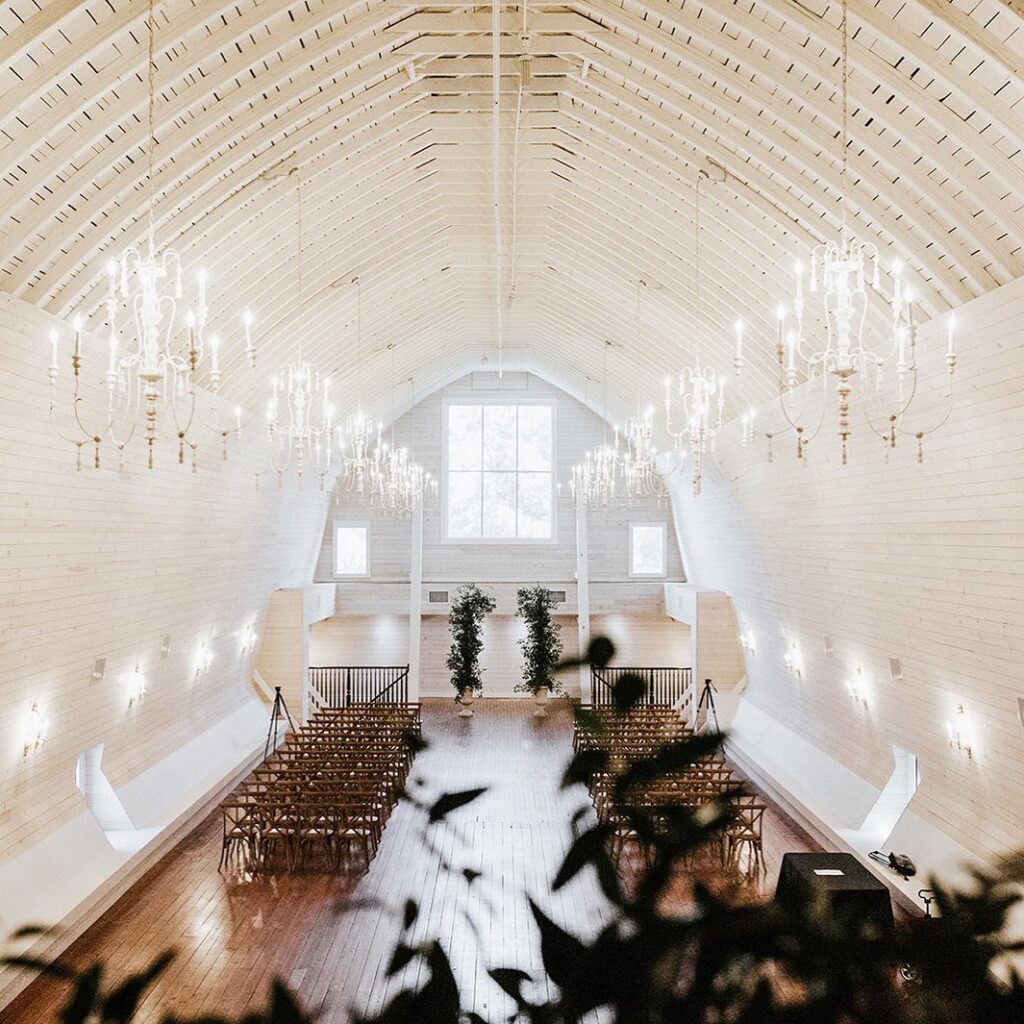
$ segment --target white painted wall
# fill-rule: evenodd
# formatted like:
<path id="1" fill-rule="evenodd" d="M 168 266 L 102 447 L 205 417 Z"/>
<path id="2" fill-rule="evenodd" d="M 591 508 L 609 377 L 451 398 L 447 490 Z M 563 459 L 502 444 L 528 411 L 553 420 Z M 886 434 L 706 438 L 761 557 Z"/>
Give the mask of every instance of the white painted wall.
<path id="1" fill-rule="evenodd" d="M 264 434 L 257 420 L 225 465 L 219 462 L 219 447 L 201 453 L 198 474 L 175 464 L 169 448 L 158 453 L 158 467 L 147 472 L 141 450 L 128 451 L 122 471 L 108 456 L 103 469 L 75 471 L 75 453 L 53 433 L 48 422 L 47 337 L 53 318 L 6 295 L 0 295 L 0 624 L 0 865 L 14 859 L 86 811 L 85 799 L 75 784 L 75 764 L 82 751 L 103 743 L 103 771 L 128 808 L 151 818 L 155 808 L 128 800 L 132 782 L 171 757 L 191 739 L 255 701 L 248 677 L 255 654 L 240 654 L 247 622 L 260 632 L 269 597 L 276 588 L 309 583 L 316 560 L 328 496 L 308 481 L 303 491 L 287 480 L 280 491 L 266 474 L 258 491 L 254 474 L 265 467 Z M 48 721 L 47 740 L 27 757 L 22 754 L 24 726 L 33 700 Z M 211 780 L 191 777 L 186 764 L 171 774 L 183 792 L 166 792 L 161 800 L 188 801 L 190 780 L 205 793 Z M 145 701 L 129 709 L 125 677 L 137 663 L 146 676 Z M 203 640 L 209 641 L 214 658 L 210 671 L 196 678 L 195 661 Z M 89 342 L 88 366 L 104 368 L 103 346 Z M 98 657 L 106 658 L 106 678 L 93 684 L 89 676 Z M 173 639 L 168 657 L 160 657 L 163 636 Z"/>
<path id="2" fill-rule="evenodd" d="M 310 663 L 317 665 L 352 664 L 403 664 L 408 648 L 408 616 L 398 614 L 340 615 L 314 625 L 310 632 Z M 595 634 L 609 635 L 618 647 L 618 665 L 689 666 L 689 629 L 657 612 L 642 613 L 595 615 L 592 621 Z M 512 588 L 504 588 L 502 610 L 486 619 L 483 633 L 484 647 L 481 658 L 486 696 L 515 696 L 515 687 L 521 680 L 521 656 L 516 642 L 524 633 L 522 621 L 510 614 Z M 453 696 L 445 663 L 451 643 L 447 614 L 426 614 L 422 621 L 422 696 Z M 578 656 L 576 619 L 575 615 L 555 615 L 560 626 L 565 658 Z M 568 693 L 578 697 L 578 677 L 568 674 L 562 682 Z"/>
<path id="3" fill-rule="evenodd" d="M 505 581 L 564 583 L 573 580 L 576 569 L 574 509 L 568 500 L 558 505 L 556 539 L 551 544 L 445 544 L 440 503 L 425 511 L 423 531 L 423 578 L 425 582 L 475 581 L 479 583 Z M 371 522 L 371 582 L 410 579 L 410 522 L 370 515 L 354 495 L 338 490 L 328 517 L 315 578 L 326 581 L 333 579 L 332 521 Z M 499 390 L 513 404 L 519 396 L 530 399 L 549 398 L 556 408 L 557 479 L 567 486 L 572 466 L 603 439 L 603 421 L 582 403 L 533 374 L 507 373 Z M 446 400 L 492 398 L 500 385 L 496 373 L 472 373 L 452 383 L 419 402 L 395 423 L 395 445 L 407 446 L 421 464 L 440 481 L 442 474 L 443 411 Z M 592 583 L 628 581 L 628 522 L 670 521 L 670 511 L 652 502 L 621 511 L 589 513 L 590 575 Z M 668 549 L 668 579 L 683 579 L 683 569 L 678 547 L 670 531 Z M 339 606 L 343 606 L 348 592 L 363 584 L 346 581 L 340 585 Z"/>
<path id="4" fill-rule="evenodd" d="M 776 438 L 774 464 L 767 464 L 760 446 L 748 472 L 732 485 L 709 472 L 702 498 L 693 498 L 688 478 L 673 480 L 674 511 L 689 578 L 695 584 L 723 591 L 732 598 L 740 627 L 753 633 L 757 652 L 746 657 L 748 720 L 746 754 L 794 775 L 805 799 L 841 813 L 868 807 L 891 773 L 893 744 L 918 755 L 922 782 L 897 832 L 903 849 L 926 867 L 938 845 L 988 858 L 1024 844 L 1024 741 L 1016 703 L 1024 691 L 1024 399 L 1019 378 L 1024 359 L 1024 285 L 1021 279 L 958 310 L 960 357 L 956 378 L 957 404 L 949 426 L 926 441 L 924 464 L 916 463 L 913 439 L 905 439 L 886 461 L 881 442 L 858 420 L 847 467 L 838 466 L 838 444 L 830 418 L 802 466 L 795 460 L 789 438 Z M 976 747 L 973 762 L 949 749 L 945 724 L 962 701 Z M 923 366 L 941 366 L 943 323 L 926 327 Z M 862 665 L 869 705 L 866 710 L 849 698 L 844 681 Z M 940 413 L 931 376 L 919 412 L 908 421 L 931 423 Z M 720 454 L 730 473 L 741 467 L 735 430 L 720 442 Z M 804 663 L 801 679 L 789 675 L 782 660 L 789 639 L 797 643 Z M 814 757 L 797 758 L 773 722 L 806 741 Z M 776 407 L 767 404 L 757 415 L 762 430 L 781 421 Z M 889 657 L 902 661 L 903 682 L 889 681 Z M 851 782 L 831 787 L 827 764 Z M 839 802 L 856 791 L 857 809 Z M 825 654 L 824 637 L 831 639 L 835 654 Z"/>

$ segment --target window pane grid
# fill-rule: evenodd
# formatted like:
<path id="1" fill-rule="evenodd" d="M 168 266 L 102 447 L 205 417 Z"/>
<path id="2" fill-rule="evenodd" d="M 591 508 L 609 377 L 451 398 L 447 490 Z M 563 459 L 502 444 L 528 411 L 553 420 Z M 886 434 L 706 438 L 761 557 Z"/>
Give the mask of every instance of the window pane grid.
<path id="1" fill-rule="evenodd" d="M 552 529 L 551 469 L 552 463 L 552 407 L 545 405 L 522 405 L 488 404 L 484 405 L 450 405 L 448 411 L 447 535 L 450 539 L 509 540 L 517 539 L 550 540 Z"/>

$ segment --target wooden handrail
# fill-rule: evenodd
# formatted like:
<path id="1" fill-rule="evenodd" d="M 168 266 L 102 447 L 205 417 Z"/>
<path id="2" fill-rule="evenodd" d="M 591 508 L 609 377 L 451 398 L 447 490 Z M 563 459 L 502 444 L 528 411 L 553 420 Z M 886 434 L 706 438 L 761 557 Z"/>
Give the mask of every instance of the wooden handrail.
<path id="1" fill-rule="evenodd" d="M 409 665 L 399 666 L 310 666 L 310 688 L 316 699 L 317 706 L 322 708 L 347 707 L 357 704 L 408 704 Z"/>
<path id="2" fill-rule="evenodd" d="M 622 676 L 628 674 L 639 676 L 646 684 L 646 691 L 642 704 L 646 706 L 671 706 L 684 697 L 691 683 L 692 670 L 688 667 L 632 667 L 618 666 L 601 668 L 591 665 L 591 692 L 594 705 L 601 706 L 611 705 L 613 699 L 614 687 Z"/>

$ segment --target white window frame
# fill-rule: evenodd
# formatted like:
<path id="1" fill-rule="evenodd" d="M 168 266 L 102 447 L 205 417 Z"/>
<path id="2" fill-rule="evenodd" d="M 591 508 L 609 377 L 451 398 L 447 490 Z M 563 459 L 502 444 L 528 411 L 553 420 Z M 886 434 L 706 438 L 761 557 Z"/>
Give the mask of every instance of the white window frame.
<path id="1" fill-rule="evenodd" d="M 647 579 L 665 579 L 668 574 L 668 530 L 666 521 L 658 522 L 630 522 L 628 529 L 628 573 L 630 578 Z M 661 530 L 662 542 L 662 571 L 658 573 L 642 573 L 634 570 L 634 533 L 637 528 L 657 528 Z"/>
<path id="2" fill-rule="evenodd" d="M 334 520 L 332 524 L 332 548 L 331 552 L 332 562 L 332 574 L 334 579 L 365 579 L 371 575 L 372 535 L 370 521 Z M 340 529 L 365 529 L 366 547 L 366 568 L 364 572 L 358 573 L 338 573 L 338 549 L 337 534 Z"/>
<path id="3" fill-rule="evenodd" d="M 552 546 L 558 544 L 559 514 L 557 497 L 558 457 L 557 429 L 558 419 L 558 405 L 554 397 L 517 392 L 498 392 L 483 394 L 470 392 L 460 395 L 446 396 L 443 406 L 442 444 L 441 529 L 442 543 L 456 546 L 479 545 Z M 475 405 L 544 406 L 551 409 L 551 452 L 550 487 L 551 530 L 549 538 L 521 538 L 449 537 L 448 501 L 449 483 L 449 410 L 451 406 L 471 406 Z"/>

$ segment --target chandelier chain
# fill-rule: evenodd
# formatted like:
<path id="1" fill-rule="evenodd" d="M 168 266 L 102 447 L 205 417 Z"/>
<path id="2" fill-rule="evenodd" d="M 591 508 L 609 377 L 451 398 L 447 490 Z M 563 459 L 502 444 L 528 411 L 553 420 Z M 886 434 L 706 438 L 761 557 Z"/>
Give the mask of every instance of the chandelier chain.
<path id="1" fill-rule="evenodd" d="M 303 229 L 303 184 L 301 172 L 296 175 L 296 263 L 297 285 L 297 307 L 300 311 L 303 305 L 304 287 L 303 247 L 304 240 Z M 298 361 L 302 362 L 303 352 L 303 333 L 301 329 L 298 333 Z"/>
<path id="2" fill-rule="evenodd" d="M 701 348 L 701 338 L 703 331 L 703 313 L 701 287 L 701 185 L 706 173 L 701 169 L 697 176 L 695 191 L 695 215 L 694 219 L 695 231 L 694 253 L 695 269 L 696 336 L 695 349 L 696 365 L 700 366 Z"/>
<path id="3" fill-rule="evenodd" d="M 846 225 L 849 205 L 848 184 L 848 151 L 849 147 L 848 108 L 848 67 L 849 45 L 848 22 L 848 0 L 842 0 L 841 41 L 841 135 L 842 156 L 841 165 L 841 209 L 842 225 Z"/>
<path id="4" fill-rule="evenodd" d="M 357 295 L 357 371 L 358 405 L 360 410 L 362 409 L 363 399 L 363 363 L 362 340 L 362 315 L 361 282 L 358 276 L 355 280 Z"/>
<path id="5" fill-rule="evenodd" d="M 149 0 L 147 25 L 148 29 L 147 76 L 148 99 L 147 104 L 147 125 L 148 129 L 147 152 L 148 205 L 147 213 L 148 223 L 148 241 L 150 256 L 153 256 L 155 248 L 155 184 L 154 180 L 155 140 L 155 0 Z"/>

